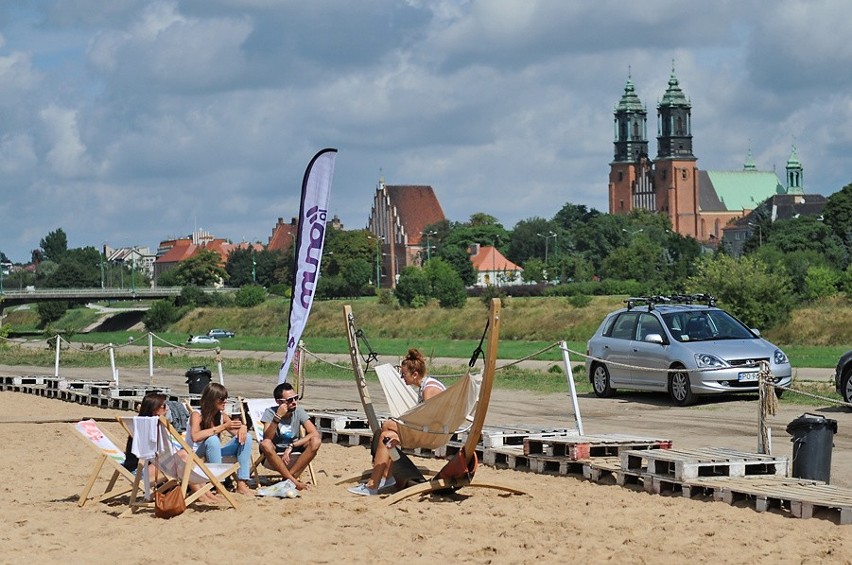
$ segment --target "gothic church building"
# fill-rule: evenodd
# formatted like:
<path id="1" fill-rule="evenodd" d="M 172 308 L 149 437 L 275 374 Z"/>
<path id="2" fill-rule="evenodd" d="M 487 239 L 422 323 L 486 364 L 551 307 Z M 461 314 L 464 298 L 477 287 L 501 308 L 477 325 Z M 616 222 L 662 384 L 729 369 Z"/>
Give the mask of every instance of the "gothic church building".
<path id="1" fill-rule="evenodd" d="M 675 232 L 712 244 L 718 243 L 726 224 L 745 215 L 766 199 L 776 195 L 802 192 L 802 169 L 798 159 L 790 159 L 787 164 L 787 187 L 782 186 L 774 172 L 757 170 L 749 155 L 741 171 L 705 171 L 699 169 L 692 142 L 691 103 L 683 92 L 673 69 L 667 89 L 657 106 L 657 154 L 655 159 L 650 159 L 647 126 L 647 109 L 640 101 L 629 76 L 622 96 L 614 111 L 614 158 L 610 165 L 609 184 L 609 213 L 626 214 L 637 208 L 667 214 Z"/>

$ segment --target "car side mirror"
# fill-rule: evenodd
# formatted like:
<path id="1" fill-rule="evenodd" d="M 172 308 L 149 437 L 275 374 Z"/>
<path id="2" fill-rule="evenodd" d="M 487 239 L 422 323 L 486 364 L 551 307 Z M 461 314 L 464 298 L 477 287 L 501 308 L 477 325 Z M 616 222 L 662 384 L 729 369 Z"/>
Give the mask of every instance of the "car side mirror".
<path id="1" fill-rule="evenodd" d="M 645 342 L 654 343 L 662 345 L 665 343 L 663 337 L 659 334 L 652 333 L 647 335 L 644 340 Z"/>
<path id="2" fill-rule="evenodd" d="M 751 330 L 756 336 L 760 337 L 761 335 L 760 331 L 759 330 L 755 328 L 751 328 Z"/>

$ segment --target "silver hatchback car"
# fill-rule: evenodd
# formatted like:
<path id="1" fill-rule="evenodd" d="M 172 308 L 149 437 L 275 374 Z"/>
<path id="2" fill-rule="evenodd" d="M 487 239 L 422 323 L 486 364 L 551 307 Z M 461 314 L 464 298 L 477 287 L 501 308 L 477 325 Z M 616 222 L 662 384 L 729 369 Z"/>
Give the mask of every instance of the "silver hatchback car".
<path id="1" fill-rule="evenodd" d="M 692 404 L 699 395 L 758 391 L 759 362 L 766 361 L 777 384 L 789 386 L 792 380 L 792 368 L 784 352 L 722 309 L 715 307 L 715 301 L 706 294 L 678 298 L 660 297 L 628 299 L 627 306 L 608 315 L 587 344 L 586 370 L 595 393 L 598 397 L 609 397 L 619 388 L 668 392 L 674 404 L 681 406 Z M 777 396 L 781 396 L 781 389 L 775 389 Z M 700 299 L 706 304 L 695 304 Z"/>

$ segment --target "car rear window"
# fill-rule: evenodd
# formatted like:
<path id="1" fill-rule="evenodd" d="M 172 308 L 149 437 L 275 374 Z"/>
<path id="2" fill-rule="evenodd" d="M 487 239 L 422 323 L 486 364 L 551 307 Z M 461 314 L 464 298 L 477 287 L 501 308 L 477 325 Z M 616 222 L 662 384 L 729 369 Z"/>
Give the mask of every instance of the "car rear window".
<path id="1" fill-rule="evenodd" d="M 631 340 L 634 334 L 634 329 L 638 315 L 634 312 L 626 312 L 621 314 L 617 317 L 610 330 L 608 337 L 616 339 L 622 339 Z"/>

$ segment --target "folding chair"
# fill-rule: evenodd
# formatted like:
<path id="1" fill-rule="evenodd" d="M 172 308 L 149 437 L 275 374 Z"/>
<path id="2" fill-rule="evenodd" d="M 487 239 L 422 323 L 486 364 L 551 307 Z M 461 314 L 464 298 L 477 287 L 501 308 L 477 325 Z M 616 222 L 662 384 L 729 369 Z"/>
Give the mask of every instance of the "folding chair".
<path id="1" fill-rule="evenodd" d="M 278 406 L 274 399 L 262 398 L 264 399 L 251 399 L 240 397 L 239 402 L 243 421 L 247 422 L 247 416 L 251 421 L 252 425 L 251 429 L 255 436 L 255 442 L 260 450 L 260 445 L 264 438 L 264 425 L 261 420 L 266 409 L 271 408 L 275 409 Z M 258 468 L 265 462 L 266 456 L 260 451 L 258 457 L 252 463 L 250 471 L 252 478 L 253 476 L 259 486 L 261 483 L 261 476 Z M 310 463 L 307 468 L 312 484 L 317 487 L 316 477 L 312 463 Z M 305 436 L 305 431 L 304 426 L 300 426 L 300 437 Z"/>
<path id="2" fill-rule="evenodd" d="M 222 485 L 221 481 L 235 473 L 238 467 L 238 463 L 207 464 L 195 454 L 184 438 L 168 421 L 165 417 L 159 416 L 156 423 L 159 427 L 160 440 L 157 446 L 157 458 L 145 460 L 140 458 L 131 493 L 129 512 L 134 513 L 140 508 L 147 507 L 152 508 L 154 503 L 146 500 L 139 501 L 139 492 L 140 482 L 147 469 L 148 462 L 156 462 L 159 471 L 169 479 L 165 484 L 153 486 L 153 490 L 166 489 L 176 482 L 180 482 L 180 488 L 188 507 L 205 493 L 215 488 L 226 500 L 232 508 L 237 509 L 236 501 L 228 490 Z M 136 419 L 151 419 L 156 417 L 137 417 L 118 417 L 119 422 L 129 435 L 133 434 Z M 187 493 L 189 484 L 200 486 L 195 492 Z"/>
<path id="3" fill-rule="evenodd" d="M 116 486 L 119 478 L 126 480 L 128 485 L 132 485 L 136 479 L 135 475 L 124 467 L 125 455 L 124 451 L 118 448 L 111 438 L 105 434 L 94 420 L 90 419 L 78 422 L 72 425 L 86 443 L 98 453 L 98 458 L 92 471 L 78 499 L 78 506 L 83 507 L 89 500 L 88 496 L 105 465 L 113 471 L 103 494 L 90 499 L 96 503 L 129 493 L 133 486 L 127 486 L 122 482 L 120 486 Z"/>

